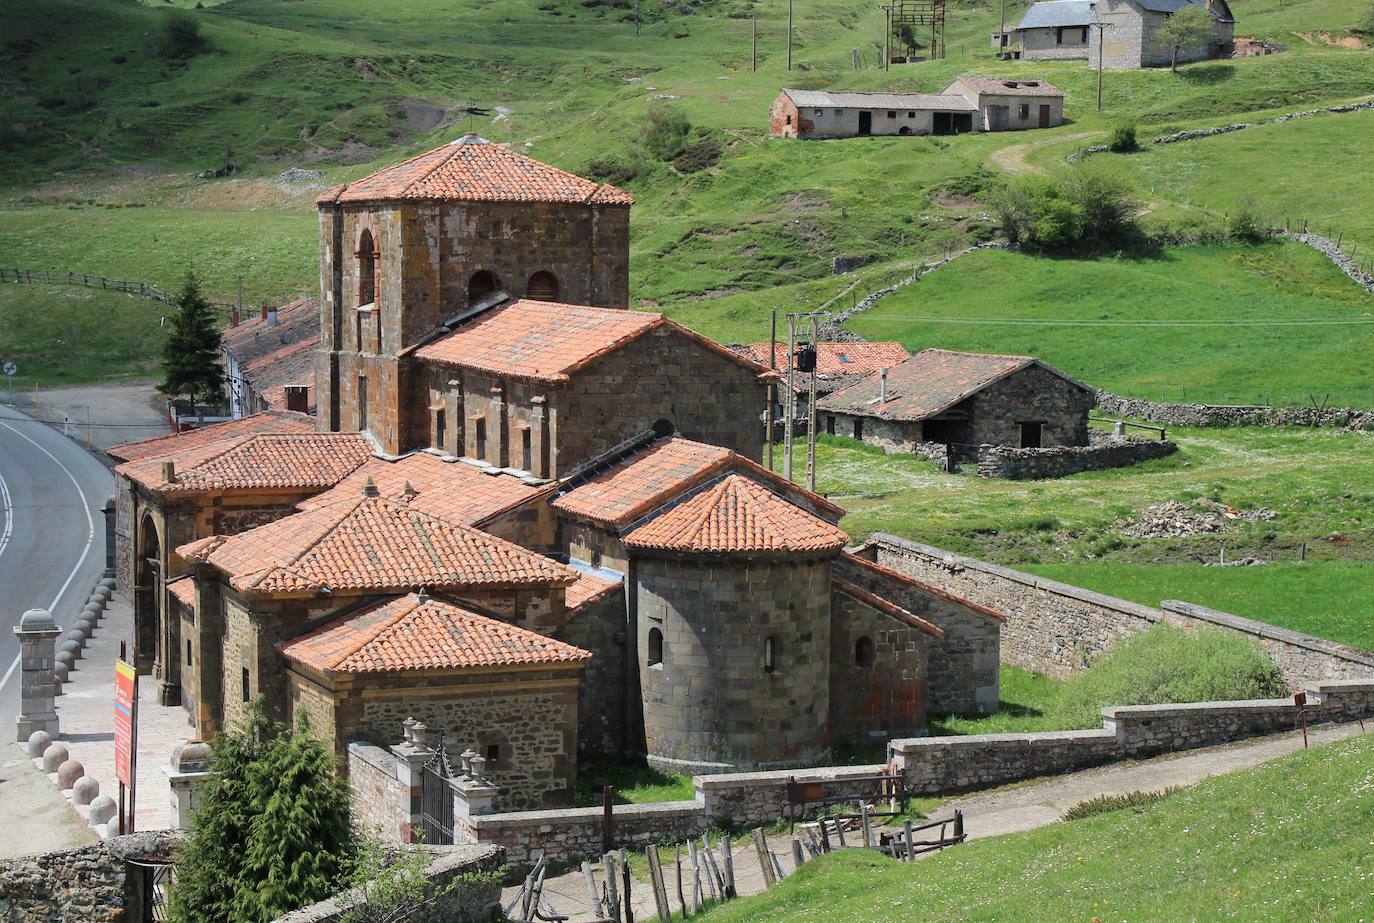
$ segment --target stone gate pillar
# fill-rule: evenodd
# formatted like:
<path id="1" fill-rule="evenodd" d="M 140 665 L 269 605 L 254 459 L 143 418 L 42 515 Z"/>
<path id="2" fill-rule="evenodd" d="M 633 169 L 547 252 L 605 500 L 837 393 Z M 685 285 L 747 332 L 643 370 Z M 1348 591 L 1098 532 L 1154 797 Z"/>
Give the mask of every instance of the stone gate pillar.
<path id="1" fill-rule="evenodd" d="M 59 733 L 59 724 L 54 703 L 54 674 L 55 640 L 61 632 L 48 611 L 43 609 L 33 609 L 24 613 L 14 632 L 20 643 L 21 673 L 21 707 L 17 722 L 17 741 L 27 741 L 33 732 L 41 730 L 56 738 Z"/>
<path id="2" fill-rule="evenodd" d="M 389 748 L 397 760 L 397 774 L 404 801 L 400 814 L 407 819 L 402 822 L 399 840 L 404 843 L 416 842 L 416 837 L 422 829 L 422 769 L 437 752 L 429 743 L 427 726 L 409 717 L 403 724 L 406 732 L 403 741 Z"/>

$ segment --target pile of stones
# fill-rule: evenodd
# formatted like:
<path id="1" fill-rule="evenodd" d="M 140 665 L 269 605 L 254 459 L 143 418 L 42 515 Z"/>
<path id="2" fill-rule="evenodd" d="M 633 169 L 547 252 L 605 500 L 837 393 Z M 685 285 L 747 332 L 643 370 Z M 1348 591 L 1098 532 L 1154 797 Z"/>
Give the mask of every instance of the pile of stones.
<path id="1" fill-rule="evenodd" d="M 1225 532 L 1240 522 L 1255 523 L 1274 519 L 1276 514 L 1272 509 L 1238 510 L 1219 502 L 1205 498 L 1199 498 L 1189 503 L 1169 501 L 1144 508 L 1132 519 L 1118 519 L 1115 525 L 1124 534 L 1139 538 L 1177 537 Z"/>

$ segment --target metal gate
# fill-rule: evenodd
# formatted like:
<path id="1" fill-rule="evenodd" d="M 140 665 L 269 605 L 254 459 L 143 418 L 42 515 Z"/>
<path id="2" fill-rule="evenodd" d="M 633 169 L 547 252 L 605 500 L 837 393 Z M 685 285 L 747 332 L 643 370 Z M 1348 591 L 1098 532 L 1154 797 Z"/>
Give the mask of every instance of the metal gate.
<path id="1" fill-rule="evenodd" d="M 452 845 L 454 840 L 453 827 L 453 793 L 450 781 L 453 777 L 446 751 L 441 743 L 435 754 L 421 771 L 421 813 L 423 842 L 432 845 Z"/>
<path id="2" fill-rule="evenodd" d="M 141 923 L 162 923 L 171 919 L 168 903 L 169 890 L 174 883 L 175 866 L 169 863 L 133 860 L 128 860 L 130 876 L 136 876 L 137 883 L 134 889 L 136 903 L 141 904 L 141 911 L 134 914 L 131 918 Z"/>

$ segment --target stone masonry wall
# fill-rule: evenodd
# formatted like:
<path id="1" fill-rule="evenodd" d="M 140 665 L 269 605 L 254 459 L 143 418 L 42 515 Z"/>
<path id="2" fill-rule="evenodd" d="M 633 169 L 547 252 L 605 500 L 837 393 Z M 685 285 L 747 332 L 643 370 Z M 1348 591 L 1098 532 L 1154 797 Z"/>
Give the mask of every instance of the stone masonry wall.
<path id="1" fill-rule="evenodd" d="M 983 446 L 978 449 L 977 476 L 1018 480 L 1054 478 L 1080 473 L 1126 466 L 1176 453 L 1178 445 L 1166 440 L 1149 440 L 1136 437 L 1127 437 L 1118 439 L 1099 441 L 1087 446 L 1063 446 L 1039 449 L 1012 448 L 1005 446 Z"/>
<path id="2" fill-rule="evenodd" d="M 1020 734 L 997 734 L 894 740 L 890 744 L 895 764 L 915 793 L 930 794 L 983 788 L 1118 760 L 1144 758 L 1168 752 L 1208 746 L 1255 736 L 1297 730 L 1303 718 L 1292 699 L 1263 700 L 1104 708 L 1104 726 L 1100 729 Z M 1374 680 L 1347 680 L 1313 685 L 1308 691 L 1307 719 L 1309 723 L 1352 720 L 1374 714 Z"/>
<path id="3" fill-rule="evenodd" d="M 922 632 L 836 589 L 832 594 L 832 618 L 829 660 L 830 706 L 830 732 L 833 740 L 889 738 L 923 733 L 926 725 L 929 652 L 933 639 Z"/>
<path id="4" fill-rule="evenodd" d="M 594 656 L 585 669 L 583 681 L 580 687 L 578 745 L 581 758 L 594 757 L 619 758 L 626 748 L 625 705 L 628 659 L 626 628 L 626 598 L 623 590 L 616 589 L 605 598 L 582 607 L 562 626 L 552 633 L 554 638 L 593 652 Z"/>
<path id="5" fill-rule="evenodd" d="M 413 847 L 424 849 L 433 857 L 424 875 L 442 894 L 405 918 L 412 923 L 482 923 L 503 919 L 500 911 L 502 852 L 499 847 L 478 845 Z M 349 912 L 363 896 L 359 891 L 351 891 L 280 917 L 273 923 L 337 923 L 347 918 Z"/>
<path id="6" fill-rule="evenodd" d="M 1002 661 L 1008 664 L 1062 678 L 1077 672 L 1124 637 L 1144 630 L 1162 620 L 1186 627 L 1217 626 L 1255 637 L 1267 648 L 1291 687 L 1322 679 L 1374 675 L 1374 654 L 1243 618 L 1195 606 L 1167 603 L 1168 609 L 1153 608 L 985 562 L 882 533 L 872 536 L 870 547 L 878 563 L 1000 612 L 1008 618 L 1002 629 Z"/>
<path id="7" fill-rule="evenodd" d="M 383 842 L 395 844 L 406 842 L 410 817 L 403 810 L 409 799 L 407 788 L 397 779 L 396 757 L 384 748 L 368 743 L 355 741 L 348 744 L 347 753 L 348 779 L 353 796 L 352 811 L 354 820 L 359 826 L 376 834 Z"/>
<path id="8" fill-rule="evenodd" d="M 1242 425 L 1265 426 L 1330 426 L 1361 430 L 1374 430 L 1374 411 L 1349 408 L 1275 407 L 1244 405 L 1217 405 L 1157 402 L 1123 396 L 1098 390 L 1098 412 L 1115 417 L 1150 420 L 1158 423 L 1179 426 L 1213 427 Z"/>
<path id="9" fill-rule="evenodd" d="M 704 555 L 684 560 L 637 558 L 637 653 L 642 691 L 645 743 L 650 765 L 676 772 L 726 772 L 738 769 L 777 769 L 818 764 L 828 756 L 830 609 L 831 568 L 828 559 L 750 559 Z M 654 629 L 662 633 L 662 662 L 648 662 L 649 636 Z M 771 638 L 775 657 L 771 671 L 765 661 L 765 650 Z"/>
<path id="10" fill-rule="evenodd" d="M 6 920 L 22 923 L 45 921 L 82 921 L 86 923 L 141 920 L 145 911 L 142 875 L 131 875 L 127 859 L 134 857 L 170 859 L 175 839 L 165 832 L 148 832 L 116 837 L 104 842 L 67 850 L 0 860 L 0 911 Z"/>

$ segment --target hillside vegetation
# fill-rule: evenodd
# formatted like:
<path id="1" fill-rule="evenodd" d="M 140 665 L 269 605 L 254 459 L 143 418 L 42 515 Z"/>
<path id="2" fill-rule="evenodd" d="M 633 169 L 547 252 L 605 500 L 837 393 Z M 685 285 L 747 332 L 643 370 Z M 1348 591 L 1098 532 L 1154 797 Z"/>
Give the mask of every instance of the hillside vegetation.
<path id="1" fill-rule="evenodd" d="M 865 850 L 844 850 L 815 861 L 761 895 L 730 902 L 705 914 L 710 923 L 765 919 L 782 923 L 805 920 L 884 921 L 909 917 L 937 921 L 1112 920 L 1291 920 L 1336 921 L 1367 919 L 1371 913 L 1369 829 L 1374 822 L 1374 734 L 1293 754 L 1255 768 L 1209 779 L 1150 805 L 1112 811 L 1027 832 L 974 841 L 909 866 Z"/>

